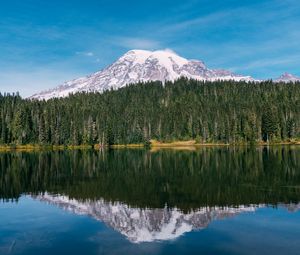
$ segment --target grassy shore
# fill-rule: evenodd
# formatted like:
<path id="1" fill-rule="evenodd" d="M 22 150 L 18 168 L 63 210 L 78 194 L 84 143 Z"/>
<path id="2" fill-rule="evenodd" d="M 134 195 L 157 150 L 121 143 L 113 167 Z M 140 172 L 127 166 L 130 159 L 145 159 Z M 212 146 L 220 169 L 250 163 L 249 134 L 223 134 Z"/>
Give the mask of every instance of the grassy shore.
<path id="1" fill-rule="evenodd" d="M 51 150 L 66 150 L 85 149 L 91 149 L 94 147 L 91 145 L 74 145 L 76 146 L 70 145 L 67 146 L 63 145 L 35 145 L 29 144 L 27 145 L 0 145 L 0 151 L 13 151 L 11 150 L 20 151 L 32 151 Z"/>
<path id="2" fill-rule="evenodd" d="M 0 145 L 0 151 L 13 151 L 11 150 L 20 151 L 31 151 L 52 150 L 78 150 L 93 149 L 98 150 L 102 148 L 99 144 L 93 145 L 34 145 L 30 144 L 28 145 Z M 150 140 L 150 146 L 152 150 L 156 150 L 162 148 L 187 149 L 193 150 L 198 147 L 219 146 L 245 146 L 250 145 L 247 143 L 238 143 L 234 144 L 222 143 L 197 143 L 196 140 L 178 141 L 167 142 L 163 142 L 155 140 Z M 292 141 L 272 142 L 268 143 L 263 141 L 253 144 L 257 146 L 290 145 L 300 145 L 300 141 L 296 140 L 290 140 Z M 108 146 L 103 146 L 104 149 L 109 147 L 114 149 L 131 148 L 143 148 L 146 146 L 141 143 L 139 144 L 119 144 Z"/>
<path id="3" fill-rule="evenodd" d="M 111 146 L 105 145 L 101 146 L 98 144 L 97 144 L 92 147 L 97 150 L 98 150 L 102 148 L 109 148 L 107 147 L 116 149 L 129 148 L 143 148 L 144 146 L 144 144 L 121 144 L 109 145 Z"/>
<path id="4" fill-rule="evenodd" d="M 198 146 L 227 146 L 230 144 L 222 143 L 197 143 L 196 140 L 179 141 L 167 142 L 162 142 L 155 140 L 150 140 L 151 147 L 181 147 Z"/>

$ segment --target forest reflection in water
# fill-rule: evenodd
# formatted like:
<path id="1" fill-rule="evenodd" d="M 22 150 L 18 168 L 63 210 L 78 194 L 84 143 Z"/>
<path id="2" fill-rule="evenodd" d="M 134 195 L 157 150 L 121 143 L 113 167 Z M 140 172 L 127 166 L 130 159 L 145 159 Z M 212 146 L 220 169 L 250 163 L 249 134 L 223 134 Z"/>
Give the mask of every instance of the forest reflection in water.
<path id="1" fill-rule="evenodd" d="M 146 150 L 115 150 L 95 151 L 91 150 L 79 151 L 12 152 L 0 154 L 0 179 L 1 177 L 0 195 L 2 199 L 17 199 L 23 194 L 39 194 L 45 192 L 67 196 L 81 201 L 102 199 L 112 202 L 116 201 L 137 207 L 153 208 L 176 207 L 184 211 L 206 206 L 232 206 L 262 204 L 276 205 L 280 203 L 298 203 L 300 198 L 300 151 L 299 147 L 283 146 L 268 148 L 264 147 L 250 148 L 246 147 L 232 148 L 202 148 L 195 151 L 187 151 L 161 150 L 154 152 Z"/>

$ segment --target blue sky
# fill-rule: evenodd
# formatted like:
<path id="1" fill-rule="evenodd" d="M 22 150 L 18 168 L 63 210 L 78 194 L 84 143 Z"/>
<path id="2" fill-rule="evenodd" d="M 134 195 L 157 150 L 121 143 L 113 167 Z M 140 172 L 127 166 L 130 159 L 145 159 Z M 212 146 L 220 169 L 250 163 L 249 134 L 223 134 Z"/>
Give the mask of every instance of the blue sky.
<path id="1" fill-rule="evenodd" d="M 197 1 L 157 0 L 148 1 L 78 0 L 67 1 L 61 0 L 42 1 L 38 0 L 11 0 L 1 2 L 0 17 L 0 92 L 19 91 L 22 96 L 28 96 L 35 92 L 56 86 L 64 81 L 97 71 L 109 64 L 130 49 L 171 49 L 184 57 L 203 60 L 211 68 L 223 68 L 258 78 L 267 78 L 276 77 L 286 71 L 300 76 L 300 0 L 201 0 Z"/>

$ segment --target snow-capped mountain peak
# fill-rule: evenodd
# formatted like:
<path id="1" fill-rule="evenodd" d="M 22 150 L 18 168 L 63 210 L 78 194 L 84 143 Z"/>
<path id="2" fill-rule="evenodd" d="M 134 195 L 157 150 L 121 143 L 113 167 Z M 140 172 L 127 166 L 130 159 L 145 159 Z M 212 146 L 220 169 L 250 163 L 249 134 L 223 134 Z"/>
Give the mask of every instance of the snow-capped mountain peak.
<path id="1" fill-rule="evenodd" d="M 279 77 L 276 79 L 275 80 L 275 81 L 280 82 L 295 82 L 300 81 L 300 77 L 298 77 L 292 74 L 286 72 L 284 73 Z"/>
<path id="2" fill-rule="evenodd" d="M 253 77 L 238 75 L 226 70 L 215 70 L 207 68 L 203 61 L 195 60 L 189 60 L 180 56 L 171 50 L 167 49 L 165 50 L 150 51 L 144 50 L 130 50 L 122 56 L 115 62 L 102 70 L 88 76 L 72 80 L 64 83 L 56 88 L 36 94 L 30 97 L 32 99 L 49 99 L 55 97 L 65 97 L 72 93 L 83 92 L 101 92 L 110 89 L 117 89 L 132 83 L 154 81 L 160 81 L 164 83 L 166 81 L 173 81 L 181 77 L 185 77 L 200 80 L 205 80 L 209 81 L 220 80 L 253 81 Z"/>
<path id="3" fill-rule="evenodd" d="M 173 63 L 175 63 L 178 65 L 182 66 L 188 63 L 187 59 L 181 57 L 174 52 L 170 50 L 165 50 L 150 51 L 144 50 L 133 50 L 129 51 L 122 56 L 119 60 L 124 60 L 122 59 L 128 60 L 132 60 L 136 62 L 136 63 L 143 64 L 148 60 L 149 61 L 152 59 L 156 59 L 163 66 L 168 67 L 166 68 L 171 68 Z"/>

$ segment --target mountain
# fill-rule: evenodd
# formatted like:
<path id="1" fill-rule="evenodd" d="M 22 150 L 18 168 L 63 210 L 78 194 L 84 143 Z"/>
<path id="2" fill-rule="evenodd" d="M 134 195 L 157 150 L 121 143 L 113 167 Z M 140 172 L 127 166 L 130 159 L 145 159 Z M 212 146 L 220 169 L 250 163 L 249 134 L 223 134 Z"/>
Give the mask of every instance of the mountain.
<path id="1" fill-rule="evenodd" d="M 150 81 L 173 81 L 181 77 L 193 78 L 193 79 L 210 81 L 221 80 L 251 81 L 255 80 L 249 76 L 238 75 L 226 70 L 216 70 L 207 68 L 203 62 L 198 60 L 188 60 L 169 50 L 147 51 L 145 50 L 131 50 L 118 59 L 116 62 L 100 71 L 87 76 L 66 82 L 55 88 L 35 94 L 29 98 L 33 99 L 46 100 L 55 97 L 63 97 L 67 96 L 71 93 L 82 92 L 101 92 L 110 89 L 117 89 L 125 86 L 128 84 L 135 83 L 141 81 L 145 82 Z"/>
<path id="2" fill-rule="evenodd" d="M 286 72 L 276 79 L 273 81 L 280 82 L 287 82 L 285 83 L 291 82 L 295 82 L 300 81 L 300 77 L 298 77 L 289 73 Z"/>
<path id="3" fill-rule="evenodd" d="M 103 222 L 110 227 L 122 234 L 130 241 L 134 243 L 170 240 L 174 239 L 190 231 L 204 229 L 214 220 L 232 217 L 238 214 L 248 212 L 254 212 L 259 206 L 220 207 L 203 207 L 196 210 L 185 213 L 176 208 L 150 208 L 138 208 L 132 207 L 120 202 L 108 202 L 102 199 L 97 201 L 93 200 L 79 201 L 75 199 L 70 199 L 69 197 L 60 195 L 53 195 L 46 193 L 47 194 L 32 197 L 38 200 L 57 206 L 60 208 L 79 215 L 87 215 L 99 221 Z"/>

